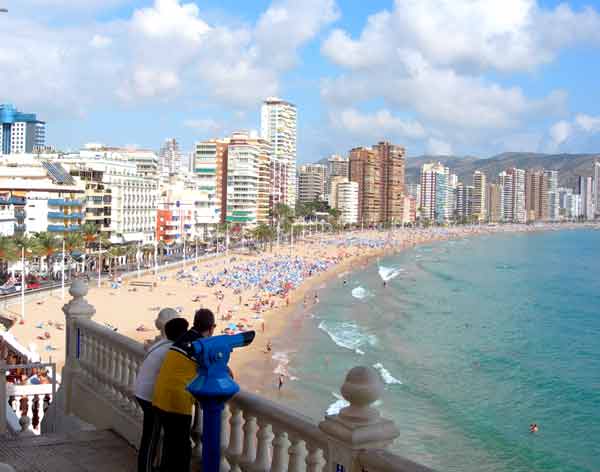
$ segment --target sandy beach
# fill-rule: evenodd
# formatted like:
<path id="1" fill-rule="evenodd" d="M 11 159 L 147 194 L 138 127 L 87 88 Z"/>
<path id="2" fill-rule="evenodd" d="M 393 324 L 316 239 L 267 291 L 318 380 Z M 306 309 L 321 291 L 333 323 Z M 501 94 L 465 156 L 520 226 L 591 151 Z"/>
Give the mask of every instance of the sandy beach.
<path id="1" fill-rule="evenodd" d="M 218 318 L 218 334 L 230 327 L 241 330 L 254 329 L 258 335 L 250 347 L 238 350 L 232 355 L 232 367 L 243 388 L 257 392 L 275 385 L 280 372 L 277 361 L 266 348 L 269 341 L 276 342 L 284 330 L 293 329 L 293 322 L 301 322 L 303 309 L 318 302 L 318 291 L 330 278 L 365 267 L 377 258 L 418 245 L 443 240 L 465 238 L 484 234 L 582 228 L 582 225 L 527 225 L 484 226 L 359 232 L 310 236 L 292 246 L 280 246 L 255 255 L 233 254 L 188 264 L 159 273 L 158 281 L 153 274 L 139 278 L 132 276 L 124 280 L 119 289 L 106 282 L 99 288 L 92 282 L 86 299 L 96 308 L 95 320 L 141 342 L 149 342 L 159 334 L 153 323 L 160 308 L 173 307 L 191 322 L 195 311 L 202 306 L 212 309 Z M 27 303 L 25 321 L 14 325 L 10 330 L 21 344 L 39 353 L 43 362 L 52 359 L 60 370 L 64 362 L 65 346 L 64 316 L 61 308 L 64 303 L 58 291 L 44 300 Z M 157 282 L 154 288 L 130 286 L 131 281 Z M 21 312 L 18 304 L 3 313 L 14 316 Z"/>

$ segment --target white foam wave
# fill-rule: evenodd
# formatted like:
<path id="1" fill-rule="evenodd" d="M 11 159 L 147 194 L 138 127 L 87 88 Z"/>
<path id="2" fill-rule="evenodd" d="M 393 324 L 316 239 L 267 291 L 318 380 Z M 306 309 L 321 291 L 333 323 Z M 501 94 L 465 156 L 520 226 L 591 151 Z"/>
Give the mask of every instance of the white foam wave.
<path id="1" fill-rule="evenodd" d="M 402 269 L 390 267 L 379 266 L 379 274 L 382 280 L 387 282 L 388 281 L 398 276 L 402 271 Z"/>
<path id="2" fill-rule="evenodd" d="M 377 336 L 361 332 L 359 326 L 352 322 L 344 322 L 322 321 L 318 327 L 328 335 L 337 346 L 351 350 L 360 355 L 366 354 L 362 348 L 366 346 L 374 346 L 377 342 Z"/>
<path id="3" fill-rule="evenodd" d="M 297 380 L 298 378 L 290 374 L 288 367 L 290 360 L 287 352 L 274 352 L 272 355 L 272 359 L 276 361 L 277 364 L 273 372 L 277 375 L 282 375 L 292 380 Z"/>
<path id="4" fill-rule="evenodd" d="M 349 402 L 343 398 L 338 394 L 332 391 L 332 395 L 337 399 L 333 403 L 328 406 L 326 413 L 328 415 L 335 415 L 339 414 L 340 411 L 347 406 L 349 406 Z"/>
<path id="5" fill-rule="evenodd" d="M 382 363 L 377 363 L 372 366 L 380 373 L 380 374 L 385 384 L 391 385 L 396 384 L 403 384 L 400 380 L 396 378 L 384 367 Z"/>
<path id="6" fill-rule="evenodd" d="M 369 292 L 365 289 L 361 286 L 354 288 L 351 293 L 353 297 L 361 300 L 365 298 L 369 295 Z"/>

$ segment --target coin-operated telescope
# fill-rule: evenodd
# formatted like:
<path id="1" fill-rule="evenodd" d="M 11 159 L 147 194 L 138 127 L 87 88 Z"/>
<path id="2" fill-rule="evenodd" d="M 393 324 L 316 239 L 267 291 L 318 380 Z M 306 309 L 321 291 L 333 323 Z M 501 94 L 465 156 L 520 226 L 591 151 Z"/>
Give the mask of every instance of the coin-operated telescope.
<path id="1" fill-rule="evenodd" d="M 255 331 L 250 331 L 235 335 L 225 335 L 201 338 L 193 342 L 193 356 L 197 364 L 198 375 L 187 387 L 188 391 L 197 399 L 203 411 L 202 458 L 204 472 L 219 472 L 220 458 L 221 418 L 225 403 L 240 390 L 239 385 L 232 379 L 228 366 L 230 355 L 233 349 L 249 345 L 255 337 Z"/>

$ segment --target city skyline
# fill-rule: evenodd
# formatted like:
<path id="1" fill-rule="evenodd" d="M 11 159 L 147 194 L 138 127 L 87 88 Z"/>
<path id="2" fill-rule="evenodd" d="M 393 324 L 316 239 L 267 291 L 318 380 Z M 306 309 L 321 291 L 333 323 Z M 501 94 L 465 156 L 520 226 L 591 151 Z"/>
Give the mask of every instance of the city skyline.
<path id="1" fill-rule="evenodd" d="M 163 140 L 175 136 L 184 151 L 192 151 L 194 142 L 226 135 L 239 130 L 260 129 L 259 113 L 261 101 L 274 94 L 298 106 L 298 163 L 308 163 L 366 142 L 388 139 L 405 145 L 411 156 L 427 153 L 488 156 L 512 150 L 590 152 L 600 146 L 599 90 L 593 84 L 599 68 L 594 59 L 600 42 L 600 2 L 513 0 L 508 9 L 503 1 L 468 3 L 428 0 L 354 2 L 327 0 L 258 2 L 166 0 L 83 2 L 75 7 L 59 0 L 6 0 L 8 11 L 0 20 L 7 37 L 0 46 L 4 61 L 0 71 L 6 79 L 0 94 L 0 103 L 11 103 L 49 123 L 47 142 L 63 149 L 77 149 L 88 142 L 158 149 Z"/>

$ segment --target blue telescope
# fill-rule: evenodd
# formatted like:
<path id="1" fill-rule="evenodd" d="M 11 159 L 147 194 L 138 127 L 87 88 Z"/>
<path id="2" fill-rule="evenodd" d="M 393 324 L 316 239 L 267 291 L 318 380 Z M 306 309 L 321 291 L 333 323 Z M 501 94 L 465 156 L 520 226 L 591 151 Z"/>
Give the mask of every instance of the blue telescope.
<path id="1" fill-rule="evenodd" d="M 198 339 L 192 343 L 194 360 L 196 361 L 198 376 L 187 386 L 187 390 L 197 399 L 203 411 L 202 462 L 204 472 L 219 472 L 220 457 L 221 417 L 225 402 L 239 392 L 240 387 L 232 378 L 227 365 L 233 349 L 249 345 L 255 337 L 254 330 L 235 335 L 224 335 Z"/>

